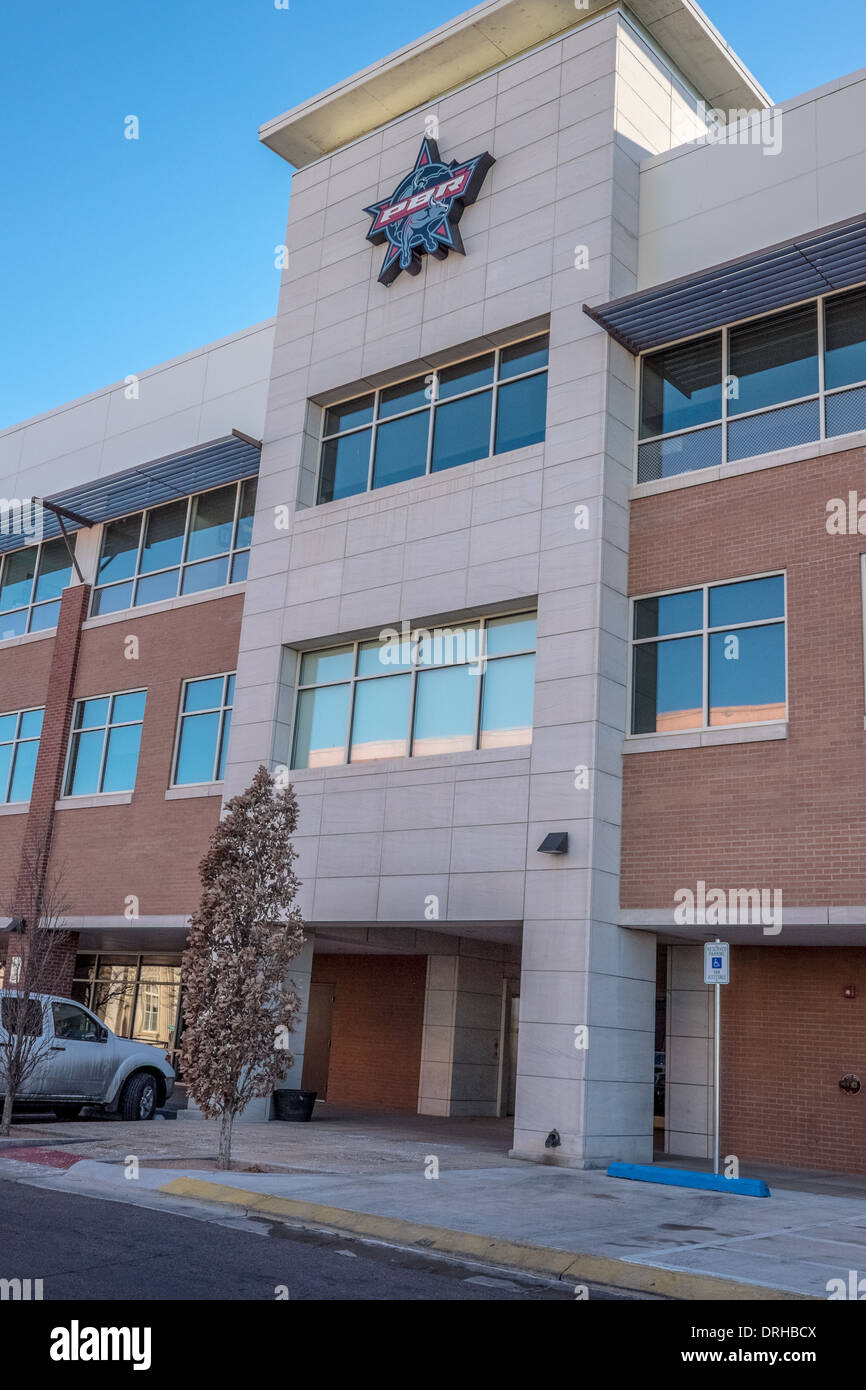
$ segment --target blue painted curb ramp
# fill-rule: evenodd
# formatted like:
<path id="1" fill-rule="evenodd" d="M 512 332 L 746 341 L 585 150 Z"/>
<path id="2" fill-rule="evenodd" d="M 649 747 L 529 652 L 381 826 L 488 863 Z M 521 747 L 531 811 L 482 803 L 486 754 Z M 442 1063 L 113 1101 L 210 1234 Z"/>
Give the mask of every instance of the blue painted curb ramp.
<path id="1" fill-rule="evenodd" d="M 669 1168 L 653 1165 L 642 1165 L 614 1162 L 607 1171 L 607 1175 L 616 1178 L 623 1178 L 659 1184 L 693 1188 L 764 1198 L 771 1197 L 770 1189 L 763 1180 L 743 1178 L 735 1179 L 694 1171 Z"/>

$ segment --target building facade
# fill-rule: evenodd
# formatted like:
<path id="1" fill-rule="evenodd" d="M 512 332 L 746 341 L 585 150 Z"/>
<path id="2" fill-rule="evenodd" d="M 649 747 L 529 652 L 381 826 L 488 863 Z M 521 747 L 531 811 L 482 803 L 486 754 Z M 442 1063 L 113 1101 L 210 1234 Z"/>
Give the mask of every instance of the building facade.
<path id="1" fill-rule="evenodd" d="M 220 812 L 231 698 L 243 607 L 243 574 L 247 560 L 274 327 L 269 322 L 39 417 L 0 434 L 5 509 L 0 573 L 1 835 L 0 914 L 26 917 L 38 881 L 46 884 L 46 907 L 61 913 L 70 946 L 57 956 L 55 988 L 97 1008 L 118 1033 L 158 1044 L 175 1055 L 179 1038 L 179 976 L 188 916 L 199 899 L 197 866 Z M 91 526 L 65 519 L 68 547 L 57 514 L 29 503 L 45 497 Z M 5 978 L 15 980 L 15 961 L 9 959 Z M 23 946 L 16 935 L 3 958 Z"/>
<path id="2" fill-rule="evenodd" d="M 447 1116 L 512 1115 L 514 1156 L 578 1167 L 668 1153 L 707 1158 L 713 1143 L 712 989 L 703 982 L 704 941 L 732 943 L 732 983 L 723 987 L 722 1153 L 743 1159 L 862 1171 L 864 1038 L 866 899 L 859 824 L 864 685 L 861 479 L 866 441 L 865 75 L 858 73 L 777 109 L 691 0 L 607 5 L 493 0 L 262 128 L 262 141 L 294 169 L 277 319 L 125 384 L 0 435 L 7 491 L 65 507 L 79 575 L 49 528 L 37 555 L 10 534 L 4 564 L 19 626 L 0 642 L 1 708 L 11 711 L 6 816 L 9 910 L 30 848 L 49 839 L 78 941 L 66 984 L 137 1036 L 178 1040 L 178 957 L 196 894 L 196 865 L 222 805 L 264 763 L 296 787 L 306 948 L 295 973 L 305 1004 L 286 1081 L 337 1102 Z M 135 986 L 122 1005 L 106 999 L 116 979 Z"/>

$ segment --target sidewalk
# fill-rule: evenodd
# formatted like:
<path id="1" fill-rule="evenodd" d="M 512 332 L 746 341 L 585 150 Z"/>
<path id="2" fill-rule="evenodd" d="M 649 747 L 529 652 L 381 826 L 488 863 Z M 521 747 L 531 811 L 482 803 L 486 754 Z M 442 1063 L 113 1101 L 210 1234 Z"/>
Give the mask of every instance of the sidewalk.
<path id="1" fill-rule="evenodd" d="M 827 1281 L 866 1275 L 866 1181 L 811 1175 L 809 1191 L 771 1184 L 770 1200 L 643 1184 L 609 1178 L 605 1175 L 503 1160 L 498 1122 L 481 1122 L 469 1128 L 477 1143 L 455 1143 L 455 1130 L 425 1124 L 391 1133 L 388 1116 L 366 1124 L 361 1135 L 345 1127 L 267 1125 L 238 1127 L 235 1158 L 250 1163 L 254 1151 L 264 1172 L 219 1172 L 192 1155 L 213 1152 L 213 1129 L 202 1121 L 143 1126 L 57 1125 L 16 1133 L 16 1143 L 28 1138 L 31 1151 L 0 1146 L 2 1176 L 123 1200 L 147 1192 L 158 1200 L 206 1201 L 304 1225 L 334 1228 L 378 1239 L 548 1273 L 575 1283 L 585 1281 L 655 1292 L 682 1299 L 827 1298 Z M 36 1152 L 50 1142 L 72 1157 L 70 1166 L 49 1168 Z M 123 1158 L 132 1152 L 140 1156 L 139 1176 L 133 1185 L 124 1175 Z M 424 1177 L 432 1154 L 439 1159 L 439 1178 Z M 273 1171 L 276 1153 L 294 1163 L 291 1170 Z M 112 1142 L 92 1131 L 113 1129 Z M 833 1185 L 847 1183 L 846 1196 Z"/>

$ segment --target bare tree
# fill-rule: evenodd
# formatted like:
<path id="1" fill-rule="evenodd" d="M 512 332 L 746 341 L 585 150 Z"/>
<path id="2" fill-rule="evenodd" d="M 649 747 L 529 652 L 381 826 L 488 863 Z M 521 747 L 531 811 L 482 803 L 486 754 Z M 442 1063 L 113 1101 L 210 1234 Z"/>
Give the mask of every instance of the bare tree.
<path id="1" fill-rule="evenodd" d="M 8 937 L 8 975 L 0 1001 L 0 1089 L 3 1099 L 0 1135 L 7 1136 L 11 1133 L 13 1099 L 20 1095 L 46 1058 L 52 1040 L 44 1025 L 42 1001 L 39 996 L 56 992 L 58 978 L 67 962 L 74 938 L 62 926 L 66 906 L 62 898 L 60 874 L 46 874 L 42 847 L 38 845 L 22 854 L 22 870 L 13 905 L 21 915 L 14 915 Z"/>
<path id="2" fill-rule="evenodd" d="M 185 1025 L 181 1049 L 183 1076 L 193 1098 L 209 1118 L 220 1118 L 218 1167 L 230 1168 L 233 1120 L 253 1098 L 269 1094 L 293 1061 L 285 1047 L 301 1002 L 288 974 L 290 963 L 304 944 L 303 923 L 294 901 L 299 884 L 292 867 L 296 854 L 290 839 L 297 825 L 297 804 L 292 787 L 277 790 L 267 769 L 261 765 L 248 790 L 229 801 L 200 866 L 202 897 L 193 918 L 182 968 Z"/>

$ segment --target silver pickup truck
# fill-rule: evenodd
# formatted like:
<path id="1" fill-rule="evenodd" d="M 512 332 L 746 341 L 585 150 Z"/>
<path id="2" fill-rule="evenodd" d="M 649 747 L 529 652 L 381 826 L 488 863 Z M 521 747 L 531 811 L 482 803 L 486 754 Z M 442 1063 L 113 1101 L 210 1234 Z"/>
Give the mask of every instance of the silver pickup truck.
<path id="1" fill-rule="evenodd" d="M 51 1110 L 61 1119 L 75 1118 L 84 1106 L 99 1107 L 103 1112 L 117 1114 L 124 1120 L 150 1120 L 173 1091 L 175 1076 L 167 1055 L 153 1046 L 118 1037 L 84 1006 L 59 996 L 32 995 L 33 1004 L 27 1009 L 29 1029 L 39 1029 L 38 1064 L 15 1099 L 15 1109 Z M 12 991 L 0 991 L 0 1049 L 21 999 Z M 0 1094 L 4 1084 L 0 1072 Z"/>

